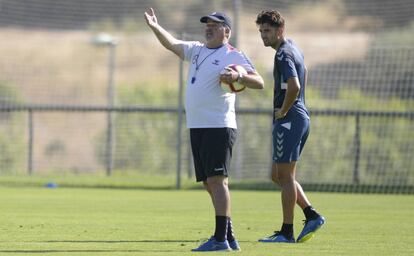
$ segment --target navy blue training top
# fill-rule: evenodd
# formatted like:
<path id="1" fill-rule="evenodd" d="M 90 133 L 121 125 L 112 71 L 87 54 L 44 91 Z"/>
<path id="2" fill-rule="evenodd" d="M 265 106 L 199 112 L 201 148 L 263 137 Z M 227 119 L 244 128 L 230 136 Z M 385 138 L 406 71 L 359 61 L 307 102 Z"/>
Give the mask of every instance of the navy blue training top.
<path id="1" fill-rule="evenodd" d="M 305 67 L 303 54 L 293 41 L 288 39 L 281 44 L 275 55 L 273 75 L 274 77 L 274 109 L 281 109 L 285 97 L 287 86 L 287 80 L 291 77 L 298 77 L 300 85 L 300 91 L 294 103 L 285 117 L 290 118 L 300 117 L 305 118 L 309 118 L 309 114 L 305 106 L 305 75 L 306 71 Z"/>

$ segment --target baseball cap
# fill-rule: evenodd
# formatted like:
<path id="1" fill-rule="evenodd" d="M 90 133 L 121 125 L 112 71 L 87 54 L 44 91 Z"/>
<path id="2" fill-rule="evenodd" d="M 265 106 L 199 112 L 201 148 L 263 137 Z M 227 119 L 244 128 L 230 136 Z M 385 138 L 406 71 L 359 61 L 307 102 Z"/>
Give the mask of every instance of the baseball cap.
<path id="1" fill-rule="evenodd" d="M 214 21 L 222 23 L 226 25 L 230 28 L 231 28 L 231 20 L 228 16 L 223 13 L 219 12 L 214 12 L 210 14 L 202 17 L 200 18 L 200 22 L 203 23 L 207 23 L 207 20 L 210 19 Z"/>

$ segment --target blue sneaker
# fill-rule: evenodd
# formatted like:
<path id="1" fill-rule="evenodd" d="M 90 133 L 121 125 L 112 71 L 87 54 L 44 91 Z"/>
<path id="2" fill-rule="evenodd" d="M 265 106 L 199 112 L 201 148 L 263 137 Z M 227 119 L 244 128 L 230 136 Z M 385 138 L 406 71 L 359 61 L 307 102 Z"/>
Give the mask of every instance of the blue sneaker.
<path id="1" fill-rule="evenodd" d="M 209 240 L 202 244 L 197 248 L 190 250 L 193 251 L 230 251 L 232 250 L 227 240 L 223 242 L 218 242 L 213 235 Z"/>
<path id="2" fill-rule="evenodd" d="M 283 234 L 280 233 L 280 231 L 275 231 L 274 234 L 268 237 L 263 238 L 258 240 L 260 242 L 264 242 L 281 243 L 295 243 L 295 239 L 293 237 L 290 239 L 286 238 Z"/>
<path id="3" fill-rule="evenodd" d="M 237 251 L 241 251 L 240 245 L 239 244 L 237 240 L 232 240 L 234 241 L 229 242 L 229 245 L 232 250 Z"/>
<path id="4" fill-rule="evenodd" d="M 320 216 L 315 219 L 307 221 L 305 221 L 305 223 L 304 227 L 302 231 L 298 237 L 297 242 L 304 242 L 312 238 L 317 230 L 325 223 L 325 218 L 322 216 Z"/>

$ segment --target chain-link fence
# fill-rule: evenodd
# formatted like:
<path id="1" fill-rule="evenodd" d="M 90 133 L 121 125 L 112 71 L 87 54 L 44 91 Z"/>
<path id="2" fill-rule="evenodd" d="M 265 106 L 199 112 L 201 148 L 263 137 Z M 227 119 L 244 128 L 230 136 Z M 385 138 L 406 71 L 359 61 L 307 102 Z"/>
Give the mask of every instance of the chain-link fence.
<path id="1" fill-rule="evenodd" d="M 136 172 L 157 175 L 171 174 L 179 177 L 178 181 L 192 176 L 192 163 L 184 117 L 181 112 L 182 92 L 179 87 L 185 84 L 186 64 L 182 65 L 174 55 L 162 48 L 145 24 L 143 13 L 150 7 L 154 7 L 161 25 L 178 37 L 190 40 L 203 40 L 201 33 L 203 29 L 199 17 L 214 10 L 226 11 L 235 23 L 232 42 L 249 56 L 266 81 L 266 90 L 242 92 L 238 95 L 239 135 L 232 164 L 231 179 L 256 184 L 257 188 L 267 188 L 271 161 L 271 114 L 273 90 L 272 74 L 274 50 L 263 47 L 254 20 L 260 9 L 278 8 L 287 19 L 287 36 L 295 41 L 303 50 L 310 73 L 307 91 L 307 104 L 311 112 L 311 135 L 306 145 L 297 176 L 302 183 L 317 189 L 340 190 L 354 190 L 365 186 L 374 191 L 413 191 L 414 181 L 413 145 L 414 77 L 414 22 L 412 17 L 414 2 L 406 0 L 391 1 L 257 1 L 239 0 L 207 1 L 132 1 L 50 1 L 46 0 L 12 1 L 0 1 L 0 33 L 4 39 L 0 47 L 0 170 L 3 175 L 21 173 L 97 173 Z"/>

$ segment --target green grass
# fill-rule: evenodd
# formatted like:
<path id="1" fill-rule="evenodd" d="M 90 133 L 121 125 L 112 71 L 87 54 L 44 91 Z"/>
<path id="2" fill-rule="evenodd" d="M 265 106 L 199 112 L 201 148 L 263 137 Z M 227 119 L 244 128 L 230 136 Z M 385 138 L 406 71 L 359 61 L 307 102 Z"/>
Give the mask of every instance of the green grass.
<path id="1" fill-rule="evenodd" d="M 17 255 L 193 255 L 189 250 L 199 245 L 199 239 L 207 238 L 213 233 L 214 215 L 207 193 L 200 190 L 138 190 L 71 188 L 62 188 L 50 189 L 38 187 L 0 187 L 0 254 Z M 233 209 L 233 219 L 237 235 L 243 250 L 239 255 L 414 255 L 413 235 L 414 227 L 413 215 L 414 211 L 414 197 L 406 195 L 376 195 L 317 193 L 308 193 L 314 205 L 327 217 L 327 224 L 316 234 L 315 238 L 304 244 L 266 244 L 256 243 L 257 239 L 274 231 L 281 225 L 280 192 L 232 191 Z M 296 212 L 295 235 L 299 234 L 303 215 L 298 208 Z M 217 255 L 217 253 L 203 253 L 203 255 Z"/>

